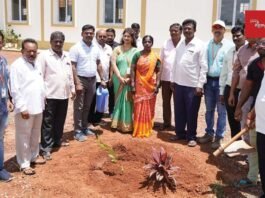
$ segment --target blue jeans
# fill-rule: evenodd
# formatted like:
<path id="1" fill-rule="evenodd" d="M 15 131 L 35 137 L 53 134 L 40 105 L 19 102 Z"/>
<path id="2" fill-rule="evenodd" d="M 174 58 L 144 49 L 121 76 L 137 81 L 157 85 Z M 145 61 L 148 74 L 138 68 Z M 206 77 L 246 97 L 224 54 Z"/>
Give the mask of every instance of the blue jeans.
<path id="1" fill-rule="evenodd" d="M 0 112 L 0 169 L 1 171 L 4 167 L 4 131 L 7 125 L 8 117 L 8 113 L 6 112 Z"/>
<path id="2" fill-rule="evenodd" d="M 219 97 L 220 93 L 219 84 L 219 78 L 217 79 L 212 79 L 207 78 L 207 82 L 204 86 L 205 97 L 206 111 L 206 117 L 205 115 L 207 128 L 205 129 L 206 133 L 212 136 L 216 136 L 218 138 L 223 138 L 226 126 L 226 110 L 225 105 L 220 103 Z M 215 109 L 217 106 L 217 111 L 218 115 L 217 122 L 216 132 L 213 131 L 214 123 Z"/>

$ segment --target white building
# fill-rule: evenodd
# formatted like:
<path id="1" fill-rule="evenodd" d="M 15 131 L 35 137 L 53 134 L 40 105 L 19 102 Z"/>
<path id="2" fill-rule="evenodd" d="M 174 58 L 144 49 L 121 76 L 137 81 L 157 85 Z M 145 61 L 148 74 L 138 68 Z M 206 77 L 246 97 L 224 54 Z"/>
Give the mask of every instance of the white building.
<path id="1" fill-rule="evenodd" d="M 14 31 L 22 35 L 21 39 L 30 37 L 36 39 L 39 43 L 40 48 L 49 48 L 49 37 L 51 32 L 59 30 L 65 33 L 66 37 L 65 49 L 67 49 L 74 43 L 80 40 L 81 36 L 81 29 L 83 25 L 88 24 L 94 25 L 96 29 L 104 28 L 104 29 L 112 27 L 116 29 L 116 40 L 119 41 L 122 32 L 125 27 L 129 27 L 134 22 L 141 24 L 141 35 L 150 34 L 155 38 L 154 48 L 160 48 L 162 44 L 169 36 L 169 26 L 173 23 L 180 23 L 187 18 L 191 18 L 197 20 L 197 29 L 196 36 L 205 41 L 211 38 L 211 25 L 214 20 L 221 19 L 225 21 L 228 27 L 227 32 L 236 24 L 241 24 L 244 14 L 244 10 L 250 9 L 255 10 L 265 10 L 265 0 L 0 0 L 0 29 L 6 29 L 9 24 Z M 226 37 L 231 37 L 229 32 Z"/>

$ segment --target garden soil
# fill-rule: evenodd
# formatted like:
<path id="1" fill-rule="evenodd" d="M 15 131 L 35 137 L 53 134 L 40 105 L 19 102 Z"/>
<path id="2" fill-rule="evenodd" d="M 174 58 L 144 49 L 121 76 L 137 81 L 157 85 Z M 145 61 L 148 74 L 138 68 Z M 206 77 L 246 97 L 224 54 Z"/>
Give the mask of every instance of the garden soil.
<path id="1" fill-rule="evenodd" d="M 178 197 L 182 198 L 191 197 L 257 197 L 261 192 L 260 186 L 239 189 L 234 187 L 234 183 L 240 179 L 246 176 L 248 168 L 246 161 L 246 156 L 240 156 L 233 158 L 229 158 L 224 155 L 217 157 L 213 157 L 210 145 L 199 145 L 193 148 L 188 147 L 186 141 L 169 142 L 169 138 L 174 135 L 174 130 L 164 131 L 160 131 L 159 126 L 162 122 L 161 94 L 158 94 L 156 108 L 156 114 L 154 131 L 150 138 L 134 138 L 129 134 L 123 134 L 117 131 L 110 130 L 110 119 L 106 117 L 102 120 L 107 124 L 103 126 L 92 127 L 97 132 L 97 136 L 89 137 L 87 141 L 83 142 L 78 142 L 73 139 L 73 111 L 72 102 L 69 103 L 67 118 L 64 130 L 64 139 L 69 141 L 70 146 L 61 148 L 56 150 L 52 153 L 52 159 L 44 165 L 35 166 L 36 174 L 32 176 L 26 176 L 20 171 L 16 162 L 15 153 L 15 141 L 14 116 L 11 112 L 9 119 L 9 125 L 6 131 L 5 140 L 5 167 L 11 172 L 14 177 L 13 181 L 6 183 L 0 183 L 0 197 L 94 197 L 104 197 L 108 198 L 117 197 L 123 198 L 128 197 Z M 161 188 L 147 187 L 143 185 L 148 173 L 143 167 L 152 161 L 152 148 L 159 149 L 162 147 L 173 157 L 173 165 L 179 167 L 174 176 L 177 182 L 177 188 L 175 193 L 167 189 L 165 191 Z M 204 100 L 202 100 L 198 121 L 198 135 L 204 135 L 205 123 L 204 117 L 205 111 Z M 1 52 L 6 57 L 10 63 L 21 54 L 17 52 Z M 229 141 L 230 136 L 229 130 L 226 135 L 225 141 Z"/>

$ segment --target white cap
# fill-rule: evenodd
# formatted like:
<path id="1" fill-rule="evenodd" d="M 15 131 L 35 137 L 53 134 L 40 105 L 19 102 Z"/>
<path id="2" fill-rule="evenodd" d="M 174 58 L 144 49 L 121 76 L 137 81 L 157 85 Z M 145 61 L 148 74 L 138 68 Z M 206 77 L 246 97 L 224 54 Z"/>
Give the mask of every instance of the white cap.
<path id="1" fill-rule="evenodd" d="M 223 26 L 221 27 L 226 28 L 225 22 L 221 20 L 217 20 L 213 23 L 212 27 L 218 25 Z"/>

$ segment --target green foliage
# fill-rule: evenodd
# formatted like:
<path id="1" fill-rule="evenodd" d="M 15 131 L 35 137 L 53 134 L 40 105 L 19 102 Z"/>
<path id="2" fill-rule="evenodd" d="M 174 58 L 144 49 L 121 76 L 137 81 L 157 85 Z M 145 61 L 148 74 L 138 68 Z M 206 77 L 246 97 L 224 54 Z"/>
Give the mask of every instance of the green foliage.
<path id="1" fill-rule="evenodd" d="M 12 29 L 11 25 L 8 25 L 7 29 L 5 30 L 7 31 L 1 30 L 5 37 L 5 43 L 18 43 L 18 41 L 21 36 L 21 34 L 17 34 L 14 30 L 15 29 Z"/>
<path id="2" fill-rule="evenodd" d="M 108 156 L 111 160 L 111 162 L 116 163 L 118 159 L 116 153 L 111 146 L 108 145 L 104 143 L 99 139 L 97 141 L 100 147 L 101 148 L 106 151 L 107 151 L 108 155 Z"/>

